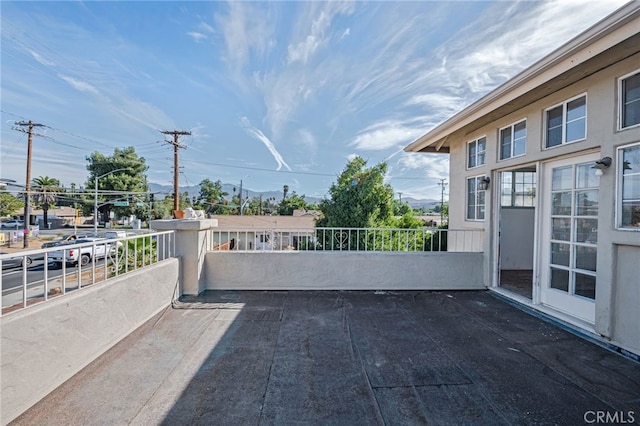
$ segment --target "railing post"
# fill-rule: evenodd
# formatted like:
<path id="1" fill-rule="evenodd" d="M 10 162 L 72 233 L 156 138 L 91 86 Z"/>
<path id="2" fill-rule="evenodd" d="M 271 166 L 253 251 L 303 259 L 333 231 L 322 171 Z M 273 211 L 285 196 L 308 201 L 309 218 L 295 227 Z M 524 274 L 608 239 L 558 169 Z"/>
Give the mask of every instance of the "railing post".
<path id="1" fill-rule="evenodd" d="M 48 300 L 48 291 L 49 287 L 48 278 L 48 252 L 44 252 L 44 269 L 43 273 L 44 285 L 44 301 Z M 1 284 L 0 287 L 1 289 Z"/>
<path id="2" fill-rule="evenodd" d="M 22 267 L 23 271 L 22 277 L 23 279 L 23 308 L 27 308 L 27 266 L 25 261 L 24 263 L 24 256 L 23 258 L 23 263 Z"/>
<path id="3" fill-rule="evenodd" d="M 151 222 L 151 228 L 158 230 L 174 230 L 174 237 L 175 257 L 179 258 L 181 263 L 179 284 L 180 283 L 180 295 L 199 295 L 205 288 L 205 277 L 203 272 L 204 266 L 205 255 L 208 250 L 201 250 L 205 242 L 206 232 L 210 229 L 217 226 L 217 220 L 213 219 L 190 220 L 186 220 L 156 220 Z"/>

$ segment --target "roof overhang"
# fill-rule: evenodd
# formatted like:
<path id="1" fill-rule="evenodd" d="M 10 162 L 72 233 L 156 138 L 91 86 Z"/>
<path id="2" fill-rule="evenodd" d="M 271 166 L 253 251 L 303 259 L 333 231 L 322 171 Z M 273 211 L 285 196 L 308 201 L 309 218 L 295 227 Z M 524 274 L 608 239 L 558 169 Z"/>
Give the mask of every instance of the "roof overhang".
<path id="1" fill-rule="evenodd" d="M 466 134 L 578 81 L 613 64 L 640 52 L 640 1 L 632 1 L 619 9 L 570 41 L 450 118 L 404 148 L 405 152 L 422 152 L 449 153 L 450 136 L 454 134 Z"/>

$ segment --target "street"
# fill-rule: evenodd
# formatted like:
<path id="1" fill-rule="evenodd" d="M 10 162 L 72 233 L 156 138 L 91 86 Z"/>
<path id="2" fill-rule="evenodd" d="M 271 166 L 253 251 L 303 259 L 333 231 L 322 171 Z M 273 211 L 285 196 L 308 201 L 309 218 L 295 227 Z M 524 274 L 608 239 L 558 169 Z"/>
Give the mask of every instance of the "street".
<path id="1" fill-rule="evenodd" d="M 23 269 L 19 267 L 2 270 L 2 293 L 3 307 L 9 306 L 22 299 L 23 275 Z M 33 259 L 33 263 L 27 268 L 27 280 L 28 298 L 37 297 L 44 294 L 44 284 L 45 270 L 44 257 L 40 256 Z M 48 263 L 47 274 L 49 285 L 49 289 L 56 287 L 60 288 L 62 284 L 63 269 L 57 267 L 51 262 Z M 66 274 L 65 291 L 73 290 L 78 288 L 78 267 L 74 265 L 67 265 L 65 270 Z M 82 268 L 82 286 L 91 284 L 92 280 L 91 275 L 92 265 L 90 264 Z M 103 259 L 96 262 L 96 279 L 100 281 L 104 280 L 105 264 Z"/>

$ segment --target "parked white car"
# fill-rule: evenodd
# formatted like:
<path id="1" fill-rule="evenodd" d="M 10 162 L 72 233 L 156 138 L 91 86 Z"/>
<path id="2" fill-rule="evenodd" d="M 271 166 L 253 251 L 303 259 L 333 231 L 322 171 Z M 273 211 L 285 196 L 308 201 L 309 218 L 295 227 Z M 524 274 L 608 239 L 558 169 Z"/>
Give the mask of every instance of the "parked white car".
<path id="1" fill-rule="evenodd" d="M 24 222 L 20 220 L 8 220 L 10 221 L 1 222 L 0 227 L 5 228 L 18 229 L 22 229 L 24 226 Z"/>
<path id="2" fill-rule="evenodd" d="M 49 260 L 54 263 L 57 267 L 61 267 L 63 262 L 70 264 L 79 264 L 85 266 L 89 264 L 93 258 L 98 259 L 102 259 L 109 253 L 113 253 L 123 244 L 119 242 L 111 242 L 107 243 L 105 238 L 82 238 L 74 241 L 65 242 L 58 245 L 60 249 L 49 254 Z M 92 243 L 96 243 L 94 252 L 94 246 L 90 245 L 74 248 L 72 246 L 85 243 Z"/>

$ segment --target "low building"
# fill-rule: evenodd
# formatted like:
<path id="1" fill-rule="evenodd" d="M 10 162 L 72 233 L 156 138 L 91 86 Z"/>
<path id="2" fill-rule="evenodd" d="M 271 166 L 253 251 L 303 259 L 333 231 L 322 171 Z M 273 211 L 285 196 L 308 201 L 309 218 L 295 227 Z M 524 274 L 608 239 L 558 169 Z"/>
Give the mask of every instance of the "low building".
<path id="1" fill-rule="evenodd" d="M 258 250 L 289 249 L 294 250 L 298 249 L 300 241 L 314 234 L 315 230 L 316 215 L 311 214 L 306 215 L 294 216 L 218 215 L 212 215 L 211 219 L 217 220 L 218 226 L 214 232 L 214 246 L 221 250 Z"/>

